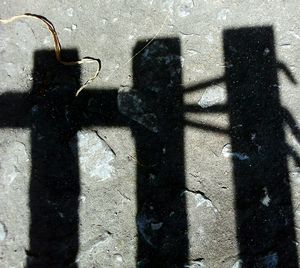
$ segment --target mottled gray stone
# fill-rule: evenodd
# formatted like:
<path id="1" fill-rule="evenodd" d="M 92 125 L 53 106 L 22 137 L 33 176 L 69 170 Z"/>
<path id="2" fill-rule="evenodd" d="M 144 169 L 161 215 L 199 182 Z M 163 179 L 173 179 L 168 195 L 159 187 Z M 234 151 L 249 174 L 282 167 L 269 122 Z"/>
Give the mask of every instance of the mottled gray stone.
<path id="1" fill-rule="evenodd" d="M 206 108 L 219 104 L 224 104 L 226 101 L 226 92 L 225 88 L 218 86 L 213 86 L 209 88 L 205 90 L 205 91 L 198 103 L 202 108 Z"/>
<path id="2" fill-rule="evenodd" d="M 77 135 L 77 140 L 73 142 L 72 146 L 76 146 L 74 142 L 78 143 L 79 160 L 80 170 L 84 177 L 87 176 L 90 180 L 103 181 L 109 179 L 113 177 L 115 171 L 114 164 L 115 157 L 114 153 L 105 142 L 105 141 L 101 139 L 95 131 L 80 131 Z"/>
<path id="3" fill-rule="evenodd" d="M 25 172 L 29 165 L 29 158 L 26 151 L 25 145 L 22 142 L 15 141 L 11 142 L 5 142 L 0 144 L 0 184 L 5 187 L 9 187 L 14 181 L 18 177 L 22 176 L 22 173 Z"/>

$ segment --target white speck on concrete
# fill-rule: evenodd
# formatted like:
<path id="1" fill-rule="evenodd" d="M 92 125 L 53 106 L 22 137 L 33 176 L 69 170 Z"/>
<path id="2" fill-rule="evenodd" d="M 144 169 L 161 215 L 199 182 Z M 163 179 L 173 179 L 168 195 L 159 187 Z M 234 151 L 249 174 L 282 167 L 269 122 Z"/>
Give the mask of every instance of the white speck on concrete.
<path id="1" fill-rule="evenodd" d="M 237 260 L 233 265 L 231 268 L 242 268 L 243 261 L 241 260 Z"/>
<path id="2" fill-rule="evenodd" d="M 209 207 L 214 207 L 211 201 L 203 196 L 202 194 L 199 193 L 195 194 L 196 206 L 197 207 L 202 207 L 200 206 Z"/>
<path id="3" fill-rule="evenodd" d="M 266 187 L 263 188 L 264 194 L 264 196 L 260 201 L 263 205 L 268 207 L 270 203 L 271 200 L 268 194 L 268 191 Z"/>
<path id="4" fill-rule="evenodd" d="M 201 268 L 205 267 L 204 261 L 205 260 L 202 259 L 198 260 L 190 261 L 189 264 L 184 265 L 184 268 Z"/>
<path id="5" fill-rule="evenodd" d="M 65 31 L 71 33 L 72 31 L 72 29 L 68 27 L 67 27 L 63 29 Z"/>
<path id="6" fill-rule="evenodd" d="M 68 8 L 67 11 L 67 15 L 70 17 L 72 17 L 74 12 L 73 8 Z"/>
<path id="7" fill-rule="evenodd" d="M 217 18 L 218 20 L 222 20 L 225 21 L 227 19 L 227 15 L 231 12 L 230 11 L 229 9 L 222 9 L 219 13 L 218 11 Z"/>
<path id="8" fill-rule="evenodd" d="M 86 199 L 86 196 L 84 195 L 80 195 L 79 200 L 80 202 L 85 203 Z"/>
<path id="9" fill-rule="evenodd" d="M 226 158 L 231 158 L 232 156 L 232 148 L 231 144 L 227 144 L 223 147 L 222 151 L 222 155 Z"/>
<path id="10" fill-rule="evenodd" d="M 180 196 L 187 195 L 191 195 L 193 196 L 195 201 L 194 202 L 195 205 L 193 206 L 195 209 L 208 208 L 212 208 L 215 213 L 219 211 L 218 210 L 213 204 L 212 201 L 203 194 L 199 192 L 196 192 L 188 190 L 184 190 L 180 195 Z"/>
<path id="11" fill-rule="evenodd" d="M 211 44 L 215 41 L 214 40 L 212 33 L 211 32 L 205 36 L 205 38 L 209 44 Z"/>
<path id="12" fill-rule="evenodd" d="M 174 13 L 174 0 L 163 0 L 162 4 L 163 6 L 163 11 L 167 11 L 170 15 L 172 21 L 172 17 Z"/>
<path id="13" fill-rule="evenodd" d="M 269 54 L 270 53 L 270 49 L 269 48 L 265 48 L 263 54 L 265 56 Z"/>
<path id="14" fill-rule="evenodd" d="M 248 160 L 249 158 L 249 156 L 244 153 L 238 152 L 232 152 L 232 148 L 231 143 L 230 145 L 229 143 L 225 145 L 222 150 L 222 155 L 226 158 L 236 158 L 242 161 L 244 160 Z"/>
<path id="15" fill-rule="evenodd" d="M 3 224 L 5 223 L 0 222 L 0 241 L 4 241 L 6 239 L 7 235 L 7 230 L 5 225 Z"/>
<path id="16" fill-rule="evenodd" d="M 224 104 L 226 100 L 226 92 L 225 88 L 218 86 L 214 86 L 205 90 L 205 91 L 198 103 L 202 108 L 207 108 L 216 105 L 220 104 Z"/>
<path id="17" fill-rule="evenodd" d="M 178 16 L 181 17 L 185 17 L 190 15 L 192 10 L 194 6 L 194 4 L 192 0 L 185 0 L 181 1 L 181 3 L 178 8 Z"/>
<path id="18" fill-rule="evenodd" d="M 193 196 L 195 196 L 196 206 L 196 208 L 201 207 L 209 208 L 213 208 L 214 212 L 218 212 L 217 208 L 213 205 L 212 201 L 206 197 L 202 194 L 201 193 L 197 193 Z"/>
<path id="19" fill-rule="evenodd" d="M 122 263 L 123 262 L 123 258 L 121 254 L 114 254 L 113 258 L 114 256 L 114 261 L 118 263 Z"/>
<path id="20" fill-rule="evenodd" d="M 71 27 L 65 27 L 63 30 L 70 33 L 73 31 L 75 31 L 77 29 L 77 25 L 76 24 L 72 24 Z"/>
<path id="21" fill-rule="evenodd" d="M 300 168 L 299 168 L 295 169 L 296 170 L 290 172 L 291 178 L 291 180 L 297 184 L 300 184 Z"/>
<path id="22" fill-rule="evenodd" d="M 199 51 L 197 51 L 193 49 L 188 49 L 186 50 L 187 54 L 188 54 L 192 56 L 199 54 Z M 195 70 L 196 72 L 196 69 Z"/>
<path id="23" fill-rule="evenodd" d="M 180 59 L 181 67 L 184 67 L 185 58 L 182 56 L 180 56 Z"/>

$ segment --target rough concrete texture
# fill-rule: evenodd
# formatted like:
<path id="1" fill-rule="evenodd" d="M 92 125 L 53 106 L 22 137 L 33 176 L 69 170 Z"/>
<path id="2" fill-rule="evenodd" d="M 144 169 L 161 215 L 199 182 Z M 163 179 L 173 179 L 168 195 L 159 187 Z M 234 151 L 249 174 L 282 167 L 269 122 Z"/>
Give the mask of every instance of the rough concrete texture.
<path id="1" fill-rule="evenodd" d="M 74 89 L 78 88 L 78 74 L 46 75 L 46 85 L 53 93 L 33 96 L 26 92 L 40 90 L 44 85 L 41 77 L 48 66 L 38 61 L 36 52 L 53 49 L 51 36 L 39 22 L 29 18 L 0 27 L 0 187 L 0 267 L 119 267 L 206 267 L 210 268 L 273 267 L 298 267 L 300 218 L 300 162 L 297 155 L 300 151 L 299 127 L 300 123 L 300 5 L 298 0 L 278 1 L 253 0 L 249 1 L 165 0 L 15 1 L 1 1 L 1 19 L 27 12 L 43 15 L 53 22 L 60 37 L 63 49 L 77 49 L 79 57 L 88 56 L 100 57 L 102 65 L 100 76 L 74 100 Z M 183 119 L 177 118 L 167 95 L 162 94 L 181 87 L 183 102 L 174 104 L 183 114 Z M 155 40 L 135 58 L 131 60 L 138 43 L 145 44 L 153 38 L 175 40 L 175 52 L 169 52 L 170 43 Z M 107 103 L 98 107 L 92 96 L 98 89 L 104 96 L 114 91 Z M 94 70 L 92 66 L 82 66 L 80 77 L 83 82 Z M 272 95 L 254 93 L 272 87 L 278 94 L 277 99 Z M 183 134 L 175 126 L 167 127 L 169 122 L 182 120 Z M 169 186 L 159 180 L 173 176 L 176 182 Z M 234 36 L 239 29 L 245 29 L 239 37 Z M 169 77 L 161 75 L 160 64 Z M 158 100 L 160 95 L 166 97 L 166 103 Z M 69 175 L 80 180 L 68 181 Z M 145 155 L 138 151 L 144 149 L 141 144 L 145 144 Z M 178 144 L 176 137 L 182 138 L 182 144 Z M 283 124 L 279 119 L 286 114 Z M 178 165 L 176 157 L 183 159 Z M 61 178 L 56 184 L 53 178 Z M 248 94 L 239 94 L 244 89 Z M 275 142 L 269 141 L 274 136 Z"/>

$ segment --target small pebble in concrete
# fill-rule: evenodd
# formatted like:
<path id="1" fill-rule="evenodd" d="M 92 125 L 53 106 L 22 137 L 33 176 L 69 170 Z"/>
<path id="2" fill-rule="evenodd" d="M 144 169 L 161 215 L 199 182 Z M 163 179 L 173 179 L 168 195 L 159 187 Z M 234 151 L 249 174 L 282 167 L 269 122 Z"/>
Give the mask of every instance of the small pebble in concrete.
<path id="1" fill-rule="evenodd" d="M 218 11 L 217 18 L 219 20 L 223 20 L 223 21 L 227 20 L 227 17 L 230 12 L 230 10 L 228 9 L 222 9 L 219 13 Z"/>
<path id="2" fill-rule="evenodd" d="M 226 92 L 225 88 L 218 86 L 214 86 L 205 90 L 205 91 L 198 103 L 202 108 L 207 108 L 216 105 L 220 104 L 224 104 L 226 100 Z"/>
<path id="3" fill-rule="evenodd" d="M 262 199 L 260 201 L 263 205 L 268 207 L 270 203 L 271 200 L 268 194 L 268 191 L 266 187 L 263 188 L 264 195 Z"/>
<path id="4" fill-rule="evenodd" d="M 297 184 L 300 184 L 300 168 L 296 168 L 296 169 L 290 172 L 290 176 L 292 181 Z"/>
<path id="5" fill-rule="evenodd" d="M 244 160 L 248 160 L 249 158 L 249 156 L 243 153 L 239 152 L 232 152 L 232 147 L 230 143 L 229 143 L 225 145 L 222 150 L 222 155 L 226 158 L 236 158 L 242 161 Z"/>
<path id="6" fill-rule="evenodd" d="M 107 231 L 104 231 L 101 235 L 98 240 L 99 242 L 103 242 L 109 239 L 111 236 L 112 235 L 111 232 L 110 232 L 106 230 Z"/>
<path id="7" fill-rule="evenodd" d="M 6 239 L 7 235 L 7 230 L 5 224 L 2 222 L 0 222 L 0 241 L 4 241 Z"/>
<path id="8" fill-rule="evenodd" d="M 123 262 L 123 258 L 121 254 L 114 254 L 113 258 L 114 256 L 114 261 L 117 263 L 122 263 Z"/>
<path id="9" fill-rule="evenodd" d="M 82 194 L 82 195 L 79 196 L 79 200 L 81 203 L 85 203 L 86 199 L 86 196 Z"/>
<path id="10" fill-rule="evenodd" d="M 214 207 L 211 201 L 203 195 L 199 193 L 197 193 L 196 195 L 195 193 L 196 207 L 201 207 L 201 206 L 209 208 L 209 207 L 214 208 Z"/>
<path id="11" fill-rule="evenodd" d="M 270 49 L 269 48 L 265 48 L 265 49 L 263 53 L 264 56 L 266 56 L 270 53 Z"/>
<path id="12" fill-rule="evenodd" d="M 204 263 L 204 259 L 200 259 L 202 258 L 195 260 L 191 261 L 187 264 L 184 265 L 184 268 L 201 268 L 206 267 Z"/>
<path id="13" fill-rule="evenodd" d="M 242 268 L 243 262 L 242 260 L 237 260 L 233 265 L 231 268 Z"/>

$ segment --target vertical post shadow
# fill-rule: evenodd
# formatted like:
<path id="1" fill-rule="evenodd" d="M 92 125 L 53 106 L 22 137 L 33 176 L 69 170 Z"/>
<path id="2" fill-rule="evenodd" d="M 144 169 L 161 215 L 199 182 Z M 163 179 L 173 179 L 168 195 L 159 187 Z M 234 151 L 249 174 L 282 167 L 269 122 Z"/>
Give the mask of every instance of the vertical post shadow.
<path id="1" fill-rule="evenodd" d="M 126 120 L 118 113 L 118 89 L 100 89 L 85 91 L 74 101 L 75 91 L 79 86 L 80 70 L 78 66 L 66 67 L 57 63 L 53 51 L 39 51 L 35 53 L 34 83 L 30 98 L 25 94 L 6 93 L 0 96 L 0 103 L 5 111 L 0 116 L 0 127 L 31 127 L 32 154 L 32 166 L 29 193 L 29 202 L 31 214 L 30 233 L 30 247 L 28 251 L 27 267 L 76 267 L 75 261 L 79 245 L 78 223 L 78 200 L 80 189 L 76 140 L 76 131 L 82 126 L 130 126 L 136 141 L 137 169 L 137 212 L 136 221 L 139 234 L 138 241 L 137 264 L 142 267 L 184 267 L 188 258 L 188 250 L 186 201 L 182 193 L 185 187 L 183 100 L 181 82 L 180 43 L 176 37 L 155 40 L 133 59 L 133 89 L 144 101 L 146 111 L 139 111 L 144 125 Z M 228 95 L 228 105 L 215 110 L 229 113 L 232 150 L 248 156 L 241 159 L 233 157 L 233 170 L 236 195 L 235 199 L 237 232 L 242 267 L 265 267 L 266 263 L 277 263 L 279 267 L 299 267 L 294 226 L 293 209 L 287 163 L 288 146 L 284 134 L 284 110 L 280 102 L 277 73 L 278 67 L 274 45 L 273 27 L 254 27 L 226 30 L 223 34 L 226 69 L 225 73 Z M 198 84 L 190 89 L 202 88 L 223 81 L 221 77 L 211 81 Z M 31 121 L 21 118 L 28 105 L 32 110 Z M 146 45 L 146 41 L 139 41 L 133 52 L 133 56 Z M 221 131 L 211 126 L 194 124 L 199 128 Z M 68 54 L 73 61 L 77 56 L 76 50 L 70 50 Z M 69 147 L 72 138 L 73 147 Z M 16 103 L 21 105 L 9 106 Z"/>
<path id="2" fill-rule="evenodd" d="M 27 253 L 27 267 L 68 267 L 73 263 L 72 267 L 77 267 L 74 263 L 78 251 L 79 241 L 78 226 L 79 222 L 78 211 L 78 202 L 80 187 L 76 144 L 72 149 L 70 143 L 71 139 L 76 139 L 76 133 L 77 127 L 71 115 L 70 107 L 75 95 L 75 91 L 80 83 L 80 70 L 78 66 L 65 66 L 56 62 L 54 51 L 36 51 L 34 57 L 34 80 L 30 98 L 32 107 L 31 124 L 31 152 L 32 160 L 31 177 L 29 189 L 29 203 L 31 215 L 30 230 L 30 247 Z M 64 56 L 71 59 L 78 58 L 77 50 L 68 50 Z"/>
<path id="3" fill-rule="evenodd" d="M 274 35 L 272 27 L 260 27 L 233 29 L 226 30 L 223 34 L 224 46 L 224 53 L 226 68 L 225 77 L 227 88 L 230 123 L 230 134 L 233 152 L 240 152 L 247 156 L 242 160 L 233 156 L 233 172 L 235 189 L 236 227 L 238 244 L 243 267 L 270 267 L 266 265 L 276 264 L 280 267 L 298 267 L 298 258 L 296 246 L 296 240 L 291 192 L 287 163 L 287 147 L 283 126 L 284 122 L 281 103 L 277 73 L 277 63 L 274 42 Z"/>
<path id="4" fill-rule="evenodd" d="M 137 263 L 139 267 L 183 267 L 188 257 L 187 219 L 186 204 L 183 192 L 185 188 L 183 113 L 183 92 L 181 86 L 180 42 L 178 38 L 166 38 L 155 40 L 133 59 L 133 90 L 144 100 L 146 112 L 141 119 L 151 127 L 147 128 L 132 122 L 132 131 L 136 141 L 137 169 L 136 173 L 137 179 L 137 214 L 136 219 L 139 236 L 138 241 Z M 133 51 L 134 56 L 147 44 L 146 40 L 138 42 Z"/>

